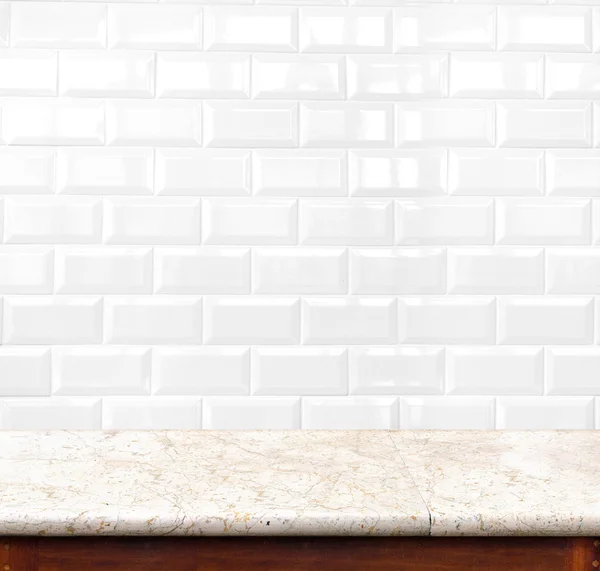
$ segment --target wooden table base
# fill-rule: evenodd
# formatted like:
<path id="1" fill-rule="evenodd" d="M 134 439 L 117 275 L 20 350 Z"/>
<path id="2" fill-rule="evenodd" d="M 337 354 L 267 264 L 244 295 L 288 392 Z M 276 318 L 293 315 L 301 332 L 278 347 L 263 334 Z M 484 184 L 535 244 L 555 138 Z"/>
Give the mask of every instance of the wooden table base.
<path id="1" fill-rule="evenodd" d="M 203 538 L 65 537 L 0 537 L 0 571 L 86 571 L 90 570 L 137 571 L 376 571 L 600 571 L 600 541 L 590 538 L 561 538 L 516 537 L 494 538 L 328 537 Z"/>

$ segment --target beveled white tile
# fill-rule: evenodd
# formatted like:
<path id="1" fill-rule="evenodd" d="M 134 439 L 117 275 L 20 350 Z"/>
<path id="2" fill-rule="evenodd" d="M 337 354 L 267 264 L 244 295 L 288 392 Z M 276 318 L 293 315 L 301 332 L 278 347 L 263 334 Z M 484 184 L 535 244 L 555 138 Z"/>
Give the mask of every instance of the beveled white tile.
<path id="1" fill-rule="evenodd" d="M 54 264 L 53 248 L 46 246 L 34 246 L 0 246 L 0 293 L 25 294 L 33 293 L 42 294 L 49 294 L 53 292 L 54 272 L 53 268 Z"/>
<path id="2" fill-rule="evenodd" d="M 600 294 L 600 248 L 570 248 L 546 248 L 547 289 L 548 293 L 587 294 Z"/>
<path id="3" fill-rule="evenodd" d="M 12 194 L 16 195 L 31 194 L 53 194 L 55 187 L 55 152 L 52 148 L 34 147 L 2 147 L 0 151 L 0 194 Z"/>
<path id="4" fill-rule="evenodd" d="M 542 348 L 500 347 L 448 347 L 446 351 L 447 393 L 451 395 L 542 395 L 544 388 L 544 360 Z"/>
<path id="5" fill-rule="evenodd" d="M 512 345 L 542 345 L 549 344 L 566 345 L 591 344 L 593 340 L 594 318 L 594 300 L 590 297 L 533 297 L 499 297 L 498 302 L 498 343 Z"/>
<path id="6" fill-rule="evenodd" d="M 598 99 L 600 95 L 600 60 L 597 55 L 585 54 L 551 54 L 546 56 L 546 92 L 548 97 L 554 99 Z"/>
<path id="7" fill-rule="evenodd" d="M 238 397 L 205 397 L 203 401 L 203 428 L 217 430 L 237 430 L 242 429 L 246 430 L 267 429 L 273 430 L 284 429 L 300 429 L 300 399 L 289 397 L 254 397 L 250 398 Z"/>
<path id="8" fill-rule="evenodd" d="M 28 397 L 26 398 L 6 398 L 0 400 L 0 428 L 12 430 L 95 430 L 101 429 L 101 418 L 102 412 L 101 399 L 85 397 L 76 398 L 62 397 L 45 398 L 39 397 Z"/>
<path id="9" fill-rule="evenodd" d="M 539 196 L 544 195 L 544 154 L 543 150 L 481 149 L 453 149 L 449 152 L 448 163 L 448 190 L 450 194 L 463 195 L 510 196 L 508 195 Z"/>
<path id="10" fill-rule="evenodd" d="M 375 429 L 396 429 L 398 425 L 398 404 L 397 399 L 389 397 L 370 397 L 355 396 L 351 397 L 338 397 L 306 398 L 302 399 L 302 429 L 342 429 L 349 430 L 360 429 L 364 430 Z"/>
<path id="11" fill-rule="evenodd" d="M 2 347 L 0 351 L 0 396 L 4 397 L 35 396 L 50 396 L 51 384 L 51 370 L 50 349 L 46 347 Z"/>
<path id="12" fill-rule="evenodd" d="M 354 102 L 345 104 L 333 103 L 300 103 L 300 146 L 309 147 L 331 147 L 386 148 L 393 147 L 393 107 L 391 103 L 359 103 Z"/>
<path id="13" fill-rule="evenodd" d="M 389 56 L 353 55 L 347 57 L 348 98 L 354 100 L 378 100 L 440 98 L 447 95 L 448 71 L 448 57 L 443 54 L 428 54 L 418 55 L 395 55 Z"/>
<path id="14" fill-rule="evenodd" d="M 351 293 L 366 294 L 418 294 L 445 293 L 446 284 L 446 258 L 444 248 L 368 248 L 352 249 L 350 259 L 350 285 Z"/>
<path id="15" fill-rule="evenodd" d="M 548 347 L 545 351 L 545 362 L 547 394 L 556 396 L 563 395 L 600 395 L 600 348 L 596 347 Z"/>
<path id="16" fill-rule="evenodd" d="M 427 296 L 425 297 L 402 297 L 398 299 L 398 310 L 399 342 L 407 344 L 494 344 L 496 337 L 496 303 L 494 297 L 482 296 L 471 297 L 465 296 Z"/>
<path id="17" fill-rule="evenodd" d="M 347 395 L 347 350 L 343 348 L 320 348 L 298 347 L 296 348 L 261 348 L 252 350 L 252 394 L 277 396 L 292 395 Z"/>
<path id="18" fill-rule="evenodd" d="M 600 196 L 600 150 L 576 149 L 578 150 L 550 150 L 546 152 L 546 181 L 548 193 L 553 196 L 575 197 L 580 196 Z"/>
<path id="19" fill-rule="evenodd" d="M 296 8 L 288 7 L 258 6 L 211 6 L 204 9 L 204 49 L 211 51 L 258 51 L 293 52 L 298 50 L 298 16 Z"/>
<path id="20" fill-rule="evenodd" d="M 300 50 L 306 52 L 387 53 L 392 53 L 392 10 L 388 8 L 352 8 L 354 9 L 319 7 L 300 8 L 299 30 Z"/>
<path id="21" fill-rule="evenodd" d="M 188 430 L 201 428 L 201 399 L 185 397 L 154 396 L 150 398 L 128 397 L 111 397 L 103 399 L 102 414 L 102 429 L 111 430 L 135 429 L 142 430 L 165 430 L 169 429 Z"/>
<path id="22" fill-rule="evenodd" d="M 497 429 L 522 430 L 551 429 L 556 430 L 589 429 L 594 428 L 594 399 L 590 397 L 565 397 L 561 398 L 551 397 L 500 397 L 497 402 Z"/>
<path id="23" fill-rule="evenodd" d="M 295 149 L 285 150 L 252 151 L 252 186 L 255 194 L 262 196 L 287 196 L 291 197 L 310 196 L 345 196 L 347 192 L 347 160 L 345 151 L 335 150 L 306 150 Z"/>
<path id="24" fill-rule="evenodd" d="M 349 354 L 350 394 L 359 395 L 442 394 L 444 390 L 444 349 L 439 347 L 351 347 Z"/>
<path id="25" fill-rule="evenodd" d="M 495 135 L 494 130 L 494 104 L 486 101 L 438 101 L 434 102 L 421 101 L 396 103 L 396 146 L 401 147 L 438 147 L 443 146 L 466 147 L 489 147 L 494 146 Z"/>
<path id="26" fill-rule="evenodd" d="M 476 429 L 480 430 L 493 429 L 495 421 L 494 399 L 486 397 L 454 396 L 444 397 L 438 396 L 416 397 L 404 397 L 400 399 L 400 429 L 426 429 L 455 430 Z"/>
<path id="27" fill-rule="evenodd" d="M 592 32 L 592 13 L 591 8 L 580 6 L 553 6 L 549 7 L 525 6 L 498 6 L 498 48 L 504 50 L 527 51 L 525 50 L 544 51 L 585 52 L 591 50 Z"/>
<path id="28" fill-rule="evenodd" d="M 317 55 L 259 54 L 252 57 L 252 94 L 255 99 L 293 99 L 340 100 L 344 99 L 345 91 L 345 62 L 343 56 L 331 55 Z"/>
<path id="29" fill-rule="evenodd" d="M 250 377 L 250 353 L 248 348 L 226 347 L 155 347 L 152 351 L 152 393 L 158 395 L 249 395 Z"/>
<path id="30" fill-rule="evenodd" d="M 35 50 L 23 49 L 2 49 L 0 53 L 0 96 L 55 96 L 57 91 L 57 52 L 39 49 Z M 0 9 L 0 20 L 2 20 L 2 14 Z M 0 28 L 4 25 L 0 22 Z"/>
<path id="31" fill-rule="evenodd" d="M 400 199 L 396 201 L 396 242 L 401 245 L 453 245 L 458 244 L 487 245 L 493 243 L 494 214 L 494 200 L 487 198 L 454 198 L 445 198 Z"/>
<path id="32" fill-rule="evenodd" d="M 374 197 L 381 196 L 410 196 L 441 195 L 445 194 L 447 178 L 447 159 L 445 150 L 432 149 L 430 150 L 366 150 L 358 151 L 352 150 L 348 152 L 349 168 L 349 183 L 351 195 L 356 196 Z"/>

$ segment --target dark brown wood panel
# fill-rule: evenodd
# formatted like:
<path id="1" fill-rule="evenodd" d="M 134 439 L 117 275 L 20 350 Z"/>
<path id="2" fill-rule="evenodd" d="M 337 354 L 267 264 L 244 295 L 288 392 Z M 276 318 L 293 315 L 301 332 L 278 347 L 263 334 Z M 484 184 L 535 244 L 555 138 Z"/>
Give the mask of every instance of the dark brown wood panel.
<path id="1" fill-rule="evenodd" d="M 363 537 L 347 538 L 333 537 L 203 538 L 94 538 L 74 537 L 56 538 L 34 537 L 0 539 L 0 571 L 260 571 L 472 571 L 599 571 L 600 550 L 593 538 L 453 538 Z"/>

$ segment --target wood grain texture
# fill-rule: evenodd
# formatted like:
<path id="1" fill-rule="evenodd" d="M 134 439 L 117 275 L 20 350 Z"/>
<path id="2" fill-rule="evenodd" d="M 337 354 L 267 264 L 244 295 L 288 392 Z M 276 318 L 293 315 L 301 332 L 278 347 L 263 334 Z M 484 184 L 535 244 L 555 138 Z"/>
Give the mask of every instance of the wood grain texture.
<path id="1" fill-rule="evenodd" d="M 329 571 L 594 571 L 593 561 L 600 556 L 593 538 L 570 538 L 508 537 L 480 538 L 343 537 L 188 538 L 142 538 L 124 537 L 102 538 L 67 537 L 25 537 L 0 539 L 0 545 L 10 545 L 10 549 L 0 551 L 0 571 L 80 571 L 84 570 L 137 571 L 282 571 L 313 571 L 320 568 Z"/>

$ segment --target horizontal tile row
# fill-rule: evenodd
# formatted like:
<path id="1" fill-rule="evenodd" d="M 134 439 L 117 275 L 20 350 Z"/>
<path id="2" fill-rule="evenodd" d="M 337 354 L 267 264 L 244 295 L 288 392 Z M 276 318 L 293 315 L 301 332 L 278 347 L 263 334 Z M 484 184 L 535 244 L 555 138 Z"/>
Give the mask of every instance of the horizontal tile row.
<path id="1" fill-rule="evenodd" d="M 259 55 L 181 52 L 155 52 L 126 50 L 67 50 L 15 49 L 0 50 L 0 96 L 35 96 L 98 97 L 162 98 L 263 99 L 370 100 L 415 99 L 454 97 L 505 99 L 510 98 L 597 99 L 600 95 L 600 56 L 589 54 L 550 54 L 506 53 L 498 54 L 476 53 L 388 55 L 370 56 L 267 54 Z"/>
<path id="2" fill-rule="evenodd" d="M 533 247 L 448 247 L 360 248 L 260 247 L 252 249 L 238 247 L 155 247 L 87 246 L 1 246 L 0 251 L 0 294 L 250 294 L 417 294 L 600 294 L 600 248 L 561 247 L 544 249 Z"/>
<path id="3" fill-rule="evenodd" d="M 104 148 L 0 147 L 0 195 L 52 194 L 81 195 L 143 195 L 200 196 L 339 197 L 350 195 L 355 197 L 440 196 L 445 194 L 479 196 L 529 196 L 600 197 L 600 149 L 537 150 L 533 149 L 466 149 L 370 150 L 251 150 L 160 148 Z"/>
<path id="4" fill-rule="evenodd" d="M 505 346 L 483 347 L 318 347 L 273 347 L 267 348 L 178 346 L 174 347 L 76 346 L 0 348 L 0 397 L 33 396 L 170 395 L 260 395 L 266 396 L 357 395 L 519 395 L 588 396 L 600 395 L 600 347 L 513 347 Z"/>
<path id="5" fill-rule="evenodd" d="M 5 244 L 40 244 L 193 245 L 326 245 L 349 246 L 490 245 L 600 245 L 600 201 L 583 198 L 491 198 L 475 197 L 379 199 L 202 198 L 124 198 L 12 196 L 0 198 L 0 226 L 4 212 L 3 236 Z"/>
<path id="6" fill-rule="evenodd" d="M 578 345 L 592 344 L 600 342 L 600 308 L 594 316 L 594 299 L 590 297 L 518 296 L 494 298 L 490 296 L 362 297 L 328 297 L 206 296 L 203 300 L 196 296 L 50 296 L 4 296 L 2 341 L 4 345 L 91 344 L 157 344 L 268 345 L 397 344 L 431 344 Z"/>
<path id="7" fill-rule="evenodd" d="M 589 397 L 497 397 L 446 397 L 319 397 L 308 398 L 272 397 L 207 397 L 203 398 L 177 397 L 108 397 L 103 399 L 58 397 L 50 398 L 0 398 L 0 429 L 192 429 L 349 429 L 552 429 L 586 429 L 599 428 L 600 400 Z"/>
<path id="8" fill-rule="evenodd" d="M 97 100 L 36 98 L 32 99 L 7 99 L 1 103 L 2 119 L 0 141 L 10 145 L 81 145 L 249 147 L 265 147 L 376 148 L 450 146 L 467 147 L 563 147 L 583 148 L 600 145 L 600 103 L 595 104 L 595 114 L 591 102 L 546 101 L 542 102 L 441 101 L 392 103 L 372 102 L 315 102 L 311 103 L 214 101 L 201 103 L 189 100 Z"/>
<path id="9" fill-rule="evenodd" d="M 3 26 L 0 30 L 0 46 L 59 48 L 130 48 L 172 50 L 251 51 L 259 52 L 384 53 L 425 50 L 521 50 L 575 52 L 591 52 L 600 42 L 600 34 L 592 16 L 592 6 L 545 6 L 472 5 L 468 4 L 390 7 L 319 7 L 251 6 L 210 6 L 137 3 L 117 4 L 62 2 L 13 2 L 0 4 Z"/>

